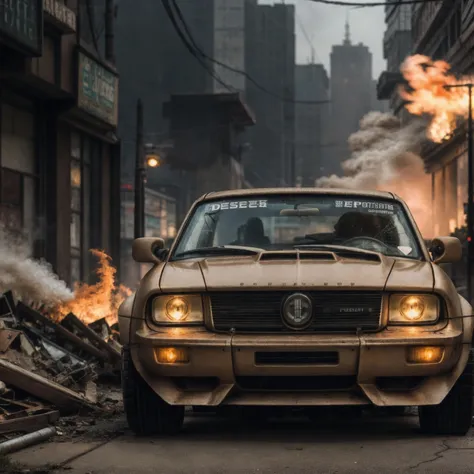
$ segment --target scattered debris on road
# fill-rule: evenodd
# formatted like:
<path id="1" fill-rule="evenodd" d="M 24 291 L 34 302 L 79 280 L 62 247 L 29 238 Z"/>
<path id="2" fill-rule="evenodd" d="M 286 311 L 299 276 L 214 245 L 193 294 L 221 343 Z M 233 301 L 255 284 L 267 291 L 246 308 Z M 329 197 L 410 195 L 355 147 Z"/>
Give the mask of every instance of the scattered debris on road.
<path id="1" fill-rule="evenodd" d="M 71 312 L 59 321 L 52 319 L 43 308 L 35 309 L 15 299 L 12 292 L 7 292 L 0 296 L 0 455 L 23 447 L 25 442 L 41 442 L 46 435 L 61 435 L 63 422 L 75 430 L 86 430 L 89 423 L 94 424 L 96 420 L 122 411 L 117 387 L 104 385 L 102 378 L 112 375 L 119 382 L 120 356 L 121 349 L 115 328 L 110 327 L 105 317 L 87 325 Z M 51 424 L 59 427 L 50 431 Z M 34 436 L 38 431 L 42 435 Z M 25 437 L 17 437 L 26 433 Z"/>

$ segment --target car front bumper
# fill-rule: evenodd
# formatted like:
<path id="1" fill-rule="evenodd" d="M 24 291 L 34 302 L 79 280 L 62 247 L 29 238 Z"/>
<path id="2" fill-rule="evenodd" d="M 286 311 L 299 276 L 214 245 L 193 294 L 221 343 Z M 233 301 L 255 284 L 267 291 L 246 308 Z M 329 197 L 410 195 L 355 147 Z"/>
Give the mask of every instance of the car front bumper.
<path id="1" fill-rule="evenodd" d="M 159 396 L 169 403 L 175 405 L 215 406 L 222 405 L 279 405 L 283 406 L 342 405 L 413 406 L 438 404 L 445 398 L 467 363 L 470 347 L 462 343 L 462 329 L 448 322 L 444 327 L 430 328 L 415 328 L 391 327 L 377 333 L 356 335 L 310 334 L 268 335 L 218 334 L 199 327 L 151 329 L 144 324 L 135 330 L 131 346 L 133 360 L 137 370 Z M 284 353 L 292 351 L 337 353 L 337 361 L 330 364 L 323 363 L 288 365 L 277 363 L 256 363 L 256 353 L 275 352 Z M 440 362 L 412 364 L 407 362 L 407 348 L 417 346 L 444 346 L 444 356 Z M 188 351 L 189 363 L 158 363 L 157 349 L 170 347 Z"/>

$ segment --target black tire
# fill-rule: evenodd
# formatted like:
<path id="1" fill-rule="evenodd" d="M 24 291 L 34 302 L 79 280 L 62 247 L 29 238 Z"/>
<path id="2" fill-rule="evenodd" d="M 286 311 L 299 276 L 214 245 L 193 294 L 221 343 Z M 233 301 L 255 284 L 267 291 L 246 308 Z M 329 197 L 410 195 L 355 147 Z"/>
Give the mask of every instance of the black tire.
<path id="1" fill-rule="evenodd" d="M 140 376 L 133 363 L 129 347 L 123 347 L 122 352 L 122 387 L 124 407 L 129 427 L 136 435 L 143 436 L 157 435 L 164 434 L 169 435 L 178 433 L 181 429 L 184 421 L 185 406 L 174 406 L 167 403 L 153 391 L 144 379 Z"/>
<path id="2" fill-rule="evenodd" d="M 421 429 L 424 433 L 439 435 L 452 435 L 463 436 L 467 434 L 471 427 L 473 414 L 473 401 L 474 391 L 473 376 L 474 372 L 473 353 L 471 348 L 468 362 L 463 372 L 451 390 L 446 397 L 439 405 L 431 406 L 419 406 L 419 420 Z"/>

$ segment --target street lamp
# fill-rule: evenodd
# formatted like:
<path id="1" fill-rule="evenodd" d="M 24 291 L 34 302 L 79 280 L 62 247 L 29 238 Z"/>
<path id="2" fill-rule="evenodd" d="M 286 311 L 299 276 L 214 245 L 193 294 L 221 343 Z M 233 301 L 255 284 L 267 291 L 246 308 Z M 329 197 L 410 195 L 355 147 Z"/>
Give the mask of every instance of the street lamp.
<path id="1" fill-rule="evenodd" d="M 446 89 L 459 88 L 463 87 L 468 89 L 468 127 L 467 131 L 468 151 L 468 192 L 467 215 L 467 291 L 469 303 L 472 303 L 472 276 L 474 252 L 473 242 L 474 228 L 474 190 L 473 155 L 473 131 L 472 108 L 472 90 L 474 86 L 474 83 L 463 83 L 465 84 L 447 85 L 443 87 Z"/>

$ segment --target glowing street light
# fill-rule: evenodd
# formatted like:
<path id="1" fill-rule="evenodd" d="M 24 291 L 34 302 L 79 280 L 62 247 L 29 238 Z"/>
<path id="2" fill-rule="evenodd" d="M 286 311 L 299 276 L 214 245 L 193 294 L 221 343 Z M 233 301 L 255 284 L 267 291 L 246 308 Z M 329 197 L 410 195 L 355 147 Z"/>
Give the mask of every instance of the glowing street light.
<path id="1" fill-rule="evenodd" d="M 161 164 L 161 158 L 159 155 L 153 154 L 149 154 L 146 158 L 147 162 L 147 166 L 151 168 L 155 168 L 160 166 Z"/>

